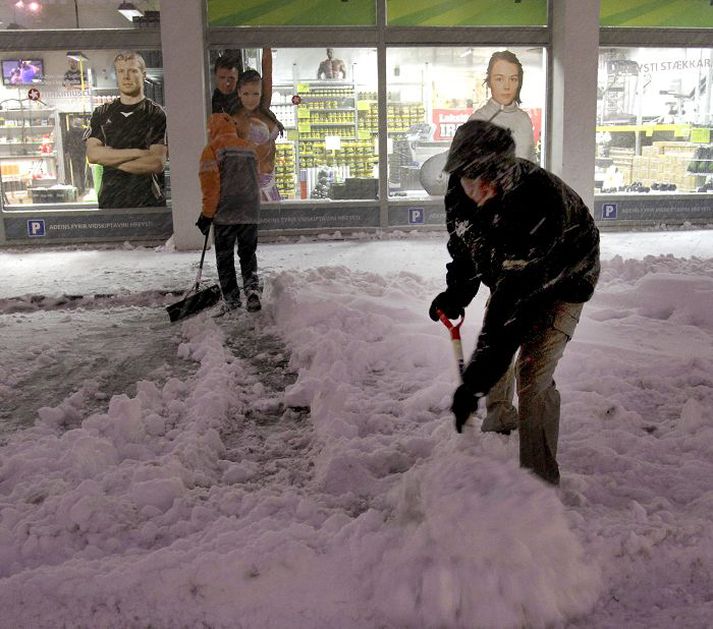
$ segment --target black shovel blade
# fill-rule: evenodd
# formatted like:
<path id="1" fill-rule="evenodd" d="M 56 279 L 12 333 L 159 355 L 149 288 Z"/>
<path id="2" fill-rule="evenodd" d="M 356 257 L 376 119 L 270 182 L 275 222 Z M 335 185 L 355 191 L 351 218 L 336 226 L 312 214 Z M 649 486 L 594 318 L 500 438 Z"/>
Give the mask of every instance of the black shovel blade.
<path id="1" fill-rule="evenodd" d="M 212 285 L 193 294 L 185 298 L 180 301 L 166 307 L 171 323 L 191 316 L 203 310 L 216 304 L 221 298 L 221 293 L 219 285 Z"/>

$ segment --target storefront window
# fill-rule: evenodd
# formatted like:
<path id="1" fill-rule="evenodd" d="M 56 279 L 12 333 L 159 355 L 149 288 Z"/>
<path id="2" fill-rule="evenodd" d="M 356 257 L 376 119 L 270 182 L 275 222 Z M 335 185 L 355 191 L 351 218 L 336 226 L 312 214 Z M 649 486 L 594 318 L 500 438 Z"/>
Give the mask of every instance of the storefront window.
<path id="1" fill-rule="evenodd" d="M 0 5 L 0 18 L 3 29 L 70 29 L 77 28 L 85 29 L 100 28 L 129 29 L 151 27 L 159 27 L 159 0 L 134 0 L 130 2 L 114 0 L 9 0 Z"/>
<path id="2" fill-rule="evenodd" d="M 98 163 L 89 163 L 85 138 L 94 110 L 103 104 L 113 102 L 119 95 L 113 61 L 119 50 L 45 51 L 2 54 L 2 85 L 0 91 L 0 180 L 2 191 L 2 207 L 5 212 L 50 209 L 58 207 L 70 209 L 100 209 L 101 185 L 107 193 L 109 177 L 104 177 L 104 168 Z M 146 65 L 146 75 L 135 88 L 159 105 L 163 105 L 163 77 L 160 51 L 140 51 Z M 153 190 L 154 195 L 150 200 L 127 196 L 124 204 L 109 201 L 104 207 L 164 206 L 169 193 L 167 169 L 146 178 L 146 191 Z M 146 145 L 166 143 L 159 127 L 143 134 Z M 129 125 L 125 134 L 137 134 L 137 128 Z M 104 138 L 100 144 L 111 146 Z"/>
<path id="3" fill-rule="evenodd" d="M 713 78 L 713 49 L 695 48 L 603 48 L 599 57 L 595 191 L 603 193 L 646 193 L 650 194 L 701 193 L 713 191 L 713 162 L 711 85 Z"/>
<path id="4" fill-rule="evenodd" d="M 538 162 L 542 153 L 541 143 L 546 78 L 544 50 L 539 48 L 494 48 L 417 47 L 387 49 L 388 190 L 391 197 L 411 197 L 438 196 L 445 192 L 445 182 L 442 169 L 455 130 L 473 114 L 482 119 L 492 119 L 493 123 L 520 129 L 514 132 L 519 155 Z M 521 90 L 513 84 L 503 93 L 494 93 L 485 82 L 491 57 L 499 63 L 492 74 L 518 75 L 517 63 L 523 68 Z M 518 94 L 521 104 L 515 102 Z"/>
<path id="5" fill-rule="evenodd" d="M 376 199 L 378 195 L 378 146 L 377 121 L 375 115 L 377 84 L 376 50 L 363 48 L 292 48 L 272 50 L 272 99 L 270 109 L 285 128 L 284 134 L 277 138 L 274 165 L 275 180 L 281 200 L 335 200 Z M 211 56 L 212 68 L 219 55 L 243 55 L 240 62 L 244 69 L 261 67 L 260 50 L 230 51 L 213 50 Z M 216 74 L 212 72 L 214 89 Z"/>

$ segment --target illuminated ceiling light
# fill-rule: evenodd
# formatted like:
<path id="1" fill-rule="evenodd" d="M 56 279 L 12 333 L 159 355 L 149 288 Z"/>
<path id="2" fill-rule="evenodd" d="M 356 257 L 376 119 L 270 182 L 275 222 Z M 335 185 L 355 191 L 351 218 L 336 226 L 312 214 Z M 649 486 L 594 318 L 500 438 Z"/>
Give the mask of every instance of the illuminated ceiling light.
<path id="1" fill-rule="evenodd" d="M 24 8 L 24 1 L 22 0 L 17 0 L 17 2 L 15 2 L 15 7 L 20 9 Z"/>
<path id="2" fill-rule="evenodd" d="M 28 9 L 32 12 L 37 12 L 41 9 L 41 5 L 40 3 L 36 1 L 31 1 L 27 6 Z"/>
<path id="3" fill-rule="evenodd" d="M 132 22 L 135 17 L 142 17 L 143 13 L 131 2 L 123 1 L 119 6 L 117 10 L 128 20 Z"/>
<path id="4" fill-rule="evenodd" d="M 77 61 L 85 62 L 89 60 L 82 52 L 78 51 L 69 51 L 65 54 L 68 58 L 73 59 Z"/>

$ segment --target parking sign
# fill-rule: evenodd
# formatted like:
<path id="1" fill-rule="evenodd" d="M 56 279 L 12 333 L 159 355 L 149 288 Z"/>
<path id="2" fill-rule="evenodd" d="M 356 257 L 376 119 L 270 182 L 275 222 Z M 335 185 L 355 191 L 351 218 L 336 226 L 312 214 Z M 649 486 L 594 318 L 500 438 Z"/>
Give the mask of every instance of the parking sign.
<path id="1" fill-rule="evenodd" d="M 28 219 L 27 222 L 27 233 L 29 237 L 43 237 L 46 235 L 45 224 L 45 219 Z"/>
<path id="2" fill-rule="evenodd" d="M 409 224 L 423 224 L 425 221 L 425 213 L 424 208 L 408 208 L 408 218 Z"/>
<path id="3" fill-rule="evenodd" d="M 602 214 L 601 219 L 617 219 L 617 203 L 602 203 Z"/>

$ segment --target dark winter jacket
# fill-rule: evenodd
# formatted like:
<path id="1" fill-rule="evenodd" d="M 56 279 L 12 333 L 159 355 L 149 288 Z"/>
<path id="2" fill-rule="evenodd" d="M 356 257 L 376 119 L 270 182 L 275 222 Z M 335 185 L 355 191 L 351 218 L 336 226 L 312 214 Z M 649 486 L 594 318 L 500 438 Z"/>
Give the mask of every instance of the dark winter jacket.
<path id="1" fill-rule="evenodd" d="M 213 93 L 211 102 L 212 108 L 212 113 L 225 113 L 232 115 L 236 113 L 239 107 L 239 100 L 236 91 L 226 95 L 216 88 Z"/>
<path id="2" fill-rule="evenodd" d="M 448 249 L 453 261 L 448 264 L 446 279 L 449 294 L 464 308 L 473 299 L 482 283 L 489 287 L 491 292 L 476 349 L 464 376 L 464 381 L 477 393 L 485 394 L 505 372 L 515 352 L 535 323 L 543 320 L 557 301 L 580 303 L 590 299 L 599 276 L 599 234 L 589 210 L 581 198 L 558 177 L 525 160 L 518 159 L 501 195 L 479 206 L 465 195 L 458 177 L 451 176 L 445 200 L 447 229 L 450 235 Z"/>

